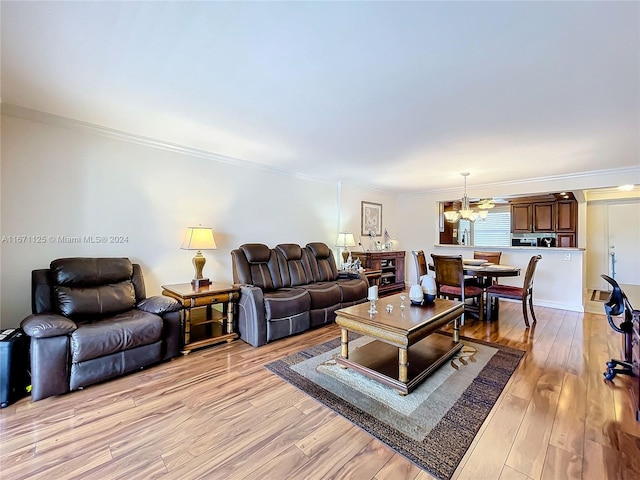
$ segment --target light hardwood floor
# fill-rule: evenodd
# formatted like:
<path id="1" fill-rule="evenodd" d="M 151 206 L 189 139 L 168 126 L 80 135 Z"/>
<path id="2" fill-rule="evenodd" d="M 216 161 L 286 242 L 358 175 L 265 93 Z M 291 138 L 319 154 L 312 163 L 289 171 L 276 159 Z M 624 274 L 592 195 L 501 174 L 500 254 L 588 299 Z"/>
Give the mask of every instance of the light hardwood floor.
<path id="1" fill-rule="evenodd" d="M 336 324 L 255 349 L 241 341 L 216 346 L 80 391 L 35 402 L 26 398 L 0 411 L 0 479 L 13 479 L 229 479 L 304 479 L 339 478 L 387 480 L 432 478 L 391 449 L 263 368 L 265 363 L 340 335 Z M 604 315 L 537 308 L 538 324 L 525 330 L 518 304 L 502 302 L 500 320 L 492 323 L 467 322 L 462 334 L 527 350 L 526 355 L 456 471 L 454 479 L 640 479 L 640 424 L 636 422 L 628 388 L 632 379 L 618 378 L 610 385 L 602 380 L 605 361 L 618 354 L 620 339 L 608 326 Z"/>

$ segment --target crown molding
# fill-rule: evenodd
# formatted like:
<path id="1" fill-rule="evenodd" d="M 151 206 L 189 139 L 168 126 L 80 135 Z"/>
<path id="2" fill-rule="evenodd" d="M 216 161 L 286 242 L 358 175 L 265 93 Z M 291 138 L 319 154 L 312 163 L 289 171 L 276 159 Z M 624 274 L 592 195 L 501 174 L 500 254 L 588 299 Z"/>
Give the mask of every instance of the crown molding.
<path id="1" fill-rule="evenodd" d="M 505 181 L 480 184 L 474 184 L 472 188 L 499 187 L 533 183 L 540 183 L 544 182 L 568 180 L 581 178 L 600 177 L 604 175 L 619 174 L 630 175 L 640 177 L 640 167 L 622 167 L 618 168 L 578 172 L 570 174 L 564 174 Z M 460 186 L 450 188 L 408 193 L 401 193 L 397 195 L 400 197 L 421 196 L 427 194 L 441 194 L 460 191 Z M 594 189 L 585 189 L 589 191 Z"/>
<path id="2" fill-rule="evenodd" d="M 245 160 L 220 154 L 205 150 L 165 141 L 75 119 L 15 105 L 2 103 L 0 109 L 3 115 L 15 117 L 83 132 L 87 132 L 111 139 L 115 139 L 135 144 L 170 152 L 202 158 L 230 165 L 283 175 L 300 179 L 324 183 L 335 184 L 325 180 L 299 173 L 293 173 Z"/>
<path id="3" fill-rule="evenodd" d="M 25 119 L 78 131 L 86 132 L 109 138 L 162 150 L 206 159 L 243 168 L 247 168 L 325 184 L 337 185 L 338 181 L 322 179 L 299 173 L 285 171 L 261 164 L 200 149 L 161 140 L 75 119 L 7 103 L 0 103 L 0 112 L 4 115 Z M 582 178 L 595 177 L 611 174 L 622 174 L 640 176 L 640 167 L 623 167 L 623 168 L 589 171 L 570 174 L 539 177 L 481 184 L 474 184 L 472 188 L 497 187 Z M 459 186 L 447 188 L 404 193 L 392 190 L 381 189 L 356 183 L 341 182 L 342 188 L 347 187 L 355 188 L 373 193 L 401 198 L 437 194 L 447 194 L 461 191 Z"/>

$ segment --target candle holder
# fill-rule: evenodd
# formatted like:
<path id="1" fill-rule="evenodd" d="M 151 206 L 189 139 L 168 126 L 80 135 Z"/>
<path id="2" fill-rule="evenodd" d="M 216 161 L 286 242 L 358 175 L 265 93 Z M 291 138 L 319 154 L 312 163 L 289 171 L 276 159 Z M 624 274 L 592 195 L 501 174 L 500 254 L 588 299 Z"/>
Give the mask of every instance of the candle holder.
<path id="1" fill-rule="evenodd" d="M 376 307 L 376 298 L 370 298 L 370 307 L 368 311 L 368 313 L 373 314 L 371 315 L 378 313 Z"/>

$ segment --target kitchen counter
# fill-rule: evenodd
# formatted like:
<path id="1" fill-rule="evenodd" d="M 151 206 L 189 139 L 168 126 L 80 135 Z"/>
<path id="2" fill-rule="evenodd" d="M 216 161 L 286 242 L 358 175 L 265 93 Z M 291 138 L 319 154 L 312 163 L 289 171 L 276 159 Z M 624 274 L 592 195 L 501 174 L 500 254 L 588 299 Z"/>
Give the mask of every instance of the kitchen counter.
<path id="1" fill-rule="evenodd" d="M 487 251 L 494 251 L 498 250 L 502 251 L 509 250 L 520 251 L 524 250 L 535 251 L 584 251 L 586 248 L 568 247 L 550 247 L 528 246 L 479 246 L 469 245 L 447 244 L 434 244 L 434 247 L 449 248 L 457 248 Z"/>
<path id="2" fill-rule="evenodd" d="M 473 258 L 473 250 L 490 251 L 502 251 L 500 264 L 520 266 L 522 274 L 518 277 L 500 279 L 501 284 L 517 286 L 522 286 L 523 276 L 531 256 L 540 254 L 542 258 L 538 264 L 535 276 L 534 299 L 534 304 L 571 311 L 584 311 L 583 302 L 585 293 L 583 286 L 585 271 L 585 248 L 519 246 L 489 247 L 435 244 L 432 252 L 426 252 L 428 261 L 430 260 L 429 253 L 434 253 L 448 255 L 461 255 L 465 258 Z M 408 278 L 413 278 L 410 271 Z"/>

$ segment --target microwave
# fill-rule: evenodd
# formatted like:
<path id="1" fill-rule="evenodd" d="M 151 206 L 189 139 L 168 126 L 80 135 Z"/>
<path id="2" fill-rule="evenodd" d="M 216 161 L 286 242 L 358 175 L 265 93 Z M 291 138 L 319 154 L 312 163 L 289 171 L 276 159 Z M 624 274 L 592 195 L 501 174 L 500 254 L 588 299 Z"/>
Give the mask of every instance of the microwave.
<path id="1" fill-rule="evenodd" d="M 531 239 L 519 238 L 515 238 L 511 240 L 512 246 L 537 246 L 537 241 L 535 238 Z"/>

